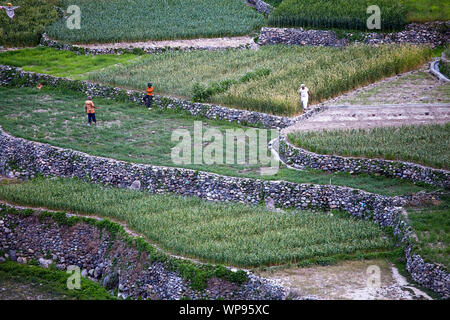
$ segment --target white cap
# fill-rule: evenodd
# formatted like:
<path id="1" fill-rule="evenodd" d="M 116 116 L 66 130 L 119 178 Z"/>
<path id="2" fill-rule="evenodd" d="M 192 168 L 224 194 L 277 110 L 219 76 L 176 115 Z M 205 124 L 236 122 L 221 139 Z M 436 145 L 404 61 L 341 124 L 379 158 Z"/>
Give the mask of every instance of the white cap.
<path id="1" fill-rule="evenodd" d="M 305 85 L 306 84 L 301 84 L 301 87 L 304 87 Z"/>

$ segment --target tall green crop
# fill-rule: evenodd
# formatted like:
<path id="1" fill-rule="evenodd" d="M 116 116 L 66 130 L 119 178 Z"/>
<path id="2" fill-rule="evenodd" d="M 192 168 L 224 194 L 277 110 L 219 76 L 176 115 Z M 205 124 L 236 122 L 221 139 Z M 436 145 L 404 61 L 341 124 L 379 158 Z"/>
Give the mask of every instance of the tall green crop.
<path id="1" fill-rule="evenodd" d="M 338 28 L 356 30 L 367 30 L 367 20 L 370 14 L 367 14 L 367 8 L 372 5 L 378 5 L 381 11 L 381 30 L 385 31 L 402 29 L 405 24 L 406 11 L 400 0 L 284 0 L 269 17 L 269 24 L 273 26 L 291 26 L 321 28 Z"/>
<path id="2" fill-rule="evenodd" d="M 77 43 L 84 43 L 134 41 L 170 39 L 178 39 L 240 35 L 247 34 L 259 28 L 264 22 L 264 17 L 248 6 L 241 0 L 154 0 L 150 1 L 146 0 L 120 1 L 116 0 L 104 1 L 80 0 L 63 0 L 63 7 L 66 8 L 70 5 L 78 5 L 81 10 L 81 29 L 68 29 L 64 19 L 48 27 L 47 31 L 50 37 Z"/>

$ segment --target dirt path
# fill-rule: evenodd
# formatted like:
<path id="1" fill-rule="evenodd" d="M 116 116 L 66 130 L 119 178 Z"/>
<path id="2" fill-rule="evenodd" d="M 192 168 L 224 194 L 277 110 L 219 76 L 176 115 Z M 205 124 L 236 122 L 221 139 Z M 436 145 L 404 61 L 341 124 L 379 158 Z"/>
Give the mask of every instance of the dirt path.
<path id="1" fill-rule="evenodd" d="M 431 104 L 450 103 L 450 84 L 441 82 L 429 72 L 430 65 L 428 63 L 417 70 L 397 75 L 344 94 L 338 97 L 322 103 L 322 105 L 362 105 L 409 104 Z"/>
<path id="2" fill-rule="evenodd" d="M 150 48 L 154 49 L 159 48 L 180 48 L 184 49 L 188 48 L 201 49 L 215 49 L 236 48 L 248 46 L 255 50 L 258 46 L 254 41 L 252 37 L 246 36 L 242 36 L 240 37 L 207 38 L 176 40 L 153 41 L 137 42 L 125 42 L 101 44 L 78 44 L 75 46 L 92 49 L 104 49 L 111 48 L 115 49 L 134 48 Z"/>
<path id="3" fill-rule="evenodd" d="M 386 126 L 414 125 L 437 123 L 442 124 L 450 122 L 450 103 L 446 104 L 433 105 L 421 104 L 415 104 L 366 106 L 362 105 L 344 106 L 331 106 L 322 112 L 316 114 L 304 121 L 299 122 L 281 131 L 285 134 L 295 131 L 310 131 L 328 129 L 326 130 L 339 129 L 363 129 Z"/>
<path id="4" fill-rule="evenodd" d="M 27 282 L 23 281 L 18 281 L 14 279 L 6 279 L 0 282 L 0 300 L 66 300 L 71 298 L 64 295 L 52 292 L 51 289 L 41 287 L 42 284 L 37 283 L 33 283 L 32 281 Z"/>
<path id="5" fill-rule="evenodd" d="M 305 121 L 299 122 L 281 131 L 285 134 L 295 131 L 346 129 L 366 129 L 385 126 L 418 125 L 435 123 L 442 124 L 450 122 L 450 84 L 441 82 L 429 72 L 429 64 L 425 64 L 420 69 L 397 75 L 344 94 L 319 105 L 326 107 L 324 111 L 314 115 Z"/>
<path id="6" fill-rule="evenodd" d="M 385 260 L 350 261 L 342 262 L 332 266 L 319 266 L 304 268 L 295 268 L 287 269 L 271 272 L 263 272 L 259 274 L 266 278 L 271 279 L 285 286 L 290 288 L 290 297 L 294 298 L 298 295 L 303 296 L 307 296 L 314 299 L 335 300 L 429 300 L 433 299 L 425 293 L 409 284 L 405 278 L 399 274 L 398 270 L 390 263 Z M 370 282 L 369 276 L 367 272 L 369 267 L 376 269 L 380 271 L 380 281 L 378 286 L 376 282 Z M 376 283 L 372 287 L 368 283 Z"/>

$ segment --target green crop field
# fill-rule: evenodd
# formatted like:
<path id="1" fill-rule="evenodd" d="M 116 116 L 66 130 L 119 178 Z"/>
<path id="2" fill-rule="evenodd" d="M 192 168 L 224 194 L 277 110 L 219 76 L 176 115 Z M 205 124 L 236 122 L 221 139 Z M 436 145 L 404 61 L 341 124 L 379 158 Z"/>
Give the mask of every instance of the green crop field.
<path id="1" fill-rule="evenodd" d="M 8 2 L 12 2 L 13 6 L 20 6 L 20 8 L 15 10 L 15 16 L 13 21 L 7 16 L 4 10 L 0 10 L 0 46 L 12 47 L 17 46 L 33 46 L 38 44 L 40 37 L 46 26 L 59 20 L 58 14 L 54 6 L 59 3 L 59 0 L 17 0 Z M 8 1 L 2 1 L 0 5 L 6 6 Z"/>
<path id="2" fill-rule="evenodd" d="M 191 38 L 232 36 L 248 34 L 262 26 L 265 18 L 240 0 L 211 0 L 207 1 L 201 0 L 155 0 L 151 1 L 145 0 L 123 1 L 116 0 L 104 1 L 80 0 L 62 0 L 62 6 L 66 8 L 70 5 L 78 5 L 81 10 L 81 29 L 67 29 L 65 19 L 50 25 L 46 30 L 51 37 L 70 42 L 79 43 L 113 42 L 151 40 Z"/>
<path id="3" fill-rule="evenodd" d="M 446 21 L 450 20 L 450 0 L 403 0 L 404 5 L 407 9 L 407 22 L 417 22 L 421 23 L 429 21 Z"/>
<path id="4" fill-rule="evenodd" d="M 16 262 L 8 261 L 0 264 L 0 283 L 3 288 L 7 288 L 6 292 L 0 291 L 0 300 L 27 300 L 31 297 L 37 300 L 113 300 L 116 298 L 98 283 L 85 278 L 81 278 L 80 290 L 71 290 L 67 288 L 67 281 L 70 275 L 64 271 L 58 270 L 54 267 L 47 269 L 31 264 L 27 265 L 22 265 Z"/>
<path id="5" fill-rule="evenodd" d="M 19 50 L 9 51 L 0 53 L 0 64 L 19 67 L 26 71 L 50 74 L 60 77 L 65 77 L 73 79 L 83 79 L 87 78 L 87 73 L 100 70 L 105 67 L 120 63 L 125 64 L 132 59 L 136 59 L 139 57 L 133 54 L 111 55 L 79 55 L 70 51 L 65 51 L 44 47 L 30 48 Z"/>
<path id="6" fill-rule="evenodd" d="M 281 4 L 282 0 L 265 0 L 265 2 L 275 7 Z"/>
<path id="7" fill-rule="evenodd" d="M 291 116 L 302 112 L 297 92 L 301 83 L 306 83 L 312 92 L 311 103 L 321 102 L 350 90 L 376 81 L 389 76 L 419 67 L 431 57 L 432 51 L 426 47 L 406 46 L 381 46 L 374 48 L 367 46 L 353 46 L 342 49 L 313 47 L 267 46 L 257 50 L 231 50 L 212 52 L 203 51 L 187 52 L 167 52 L 162 54 L 138 56 L 129 54 L 123 55 L 80 56 L 73 53 L 47 48 L 39 48 L 0 53 L 0 63 L 22 67 L 26 70 L 79 79 L 87 79 L 97 82 L 128 88 L 143 90 L 149 81 L 153 82 L 156 94 L 177 96 L 198 101 L 215 103 L 237 108 Z"/>
<path id="8" fill-rule="evenodd" d="M 87 118 L 82 107 L 86 98 L 83 94 L 50 90 L 45 87 L 41 91 L 29 88 L 18 88 L 12 89 L 0 88 L 0 124 L 7 132 L 20 137 L 85 152 L 90 154 L 139 163 L 147 163 L 157 165 L 174 166 L 171 157 L 171 149 L 177 144 L 171 140 L 171 133 L 176 129 L 188 129 L 192 135 L 194 121 L 202 120 L 204 129 L 217 129 L 223 133 L 228 129 L 246 129 L 245 127 L 225 121 L 216 121 L 196 118 L 183 113 L 157 110 L 149 111 L 133 103 L 122 103 L 104 99 L 94 99 L 95 103 L 101 107 L 97 112 L 98 128 L 86 126 Z M 345 173 L 328 174 L 322 171 L 297 171 L 281 167 L 275 176 L 260 176 L 259 165 L 218 165 L 182 165 L 190 169 L 209 171 L 225 175 L 276 180 L 285 180 L 300 183 L 309 183 L 345 185 L 377 193 L 389 195 L 407 194 L 424 189 L 406 181 L 363 175 L 352 175 Z"/>
<path id="9" fill-rule="evenodd" d="M 388 251 L 393 248 L 392 242 L 375 223 L 361 220 L 347 218 L 343 213 L 333 215 L 303 211 L 299 212 L 270 212 L 261 207 L 255 207 L 238 204 L 215 203 L 193 198 L 165 195 L 152 195 L 141 192 L 121 189 L 110 189 L 72 179 L 62 179 L 52 180 L 37 179 L 21 184 L 8 184 L 0 186 L 0 198 L 11 202 L 88 214 L 94 214 L 126 222 L 128 226 L 172 253 L 198 258 L 210 262 L 252 267 L 301 262 L 302 260 L 340 255 L 348 255 L 360 252 Z"/>
<path id="10" fill-rule="evenodd" d="M 430 205 L 426 206 L 423 208 L 412 208 L 408 209 L 408 217 L 418 238 L 417 246 L 419 250 L 419 254 L 425 259 L 430 262 L 434 262 L 438 263 L 448 271 L 450 270 L 450 196 L 448 193 L 442 197 L 440 203 L 434 206 Z"/>
<path id="11" fill-rule="evenodd" d="M 156 93 L 187 97 L 193 97 L 195 86 L 199 84 L 206 88 L 213 88 L 212 92 L 216 94 L 209 97 L 206 101 L 244 109 L 289 116 L 301 113 L 298 92 L 301 83 L 306 83 L 312 94 L 311 103 L 316 103 L 389 76 L 419 67 L 431 57 L 431 49 L 412 46 L 381 46 L 377 47 L 361 46 L 352 46 L 341 49 L 316 47 L 266 46 L 256 50 L 232 50 L 217 52 L 171 52 L 143 57 L 134 63 L 110 68 L 90 74 L 89 79 L 95 81 L 129 88 L 142 89 L 149 80 L 153 82 Z M 215 90 L 223 86 L 225 90 Z"/>
<path id="12" fill-rule="evenodd" d="M 353 156 L 373 158 L 382 158 L 390 160 L 401 160 L 410 161 L 434 167 L 447 169 L 450 168 L 450 122 L 445 125 L 429 125 L 393 127 L 383 127 L 366 130 L 365 129 L 353 130 L 345 130 L 298 132 L 289 134 L 289 139 L 296 145 L 302 148 L 321 154 L 336 154 L 346 156 Z"/>
<path id="13" fill-rule="evenodd" d="M 366 12 L 367 8 L 372 5 L 378 5 L 382 11 L 381 30 L 387 30 L 402 29 L 405 24 L 406 11 L 399 0 L 300 0 L 284 0 L 269 17 L 269 24 L 275 26 L 293 26 L 323 28 L 340 28 L 354 30 L 367 30 L 367 20 L 369 16 Z"/>
<path id="14" fill-rule="evenodd" d="M 372 31 L 367 29 L 367 20 L 370 15 L 366 11 L 369 6 L 374 5 L 378 5 L 381 11 L 381 31 L 389 31 L 402 29 L 406 23 L 414 22 L 441 21 L 446 21 L 450 20 L 450 0 L 348 0 L 284 0 L 274 3 L 277 7 L 269 18 L 269 25 L 280 27 L 292 26 L 301 27 L 324 28 L 338 28 L 350 30 L 357 30 Z"/>

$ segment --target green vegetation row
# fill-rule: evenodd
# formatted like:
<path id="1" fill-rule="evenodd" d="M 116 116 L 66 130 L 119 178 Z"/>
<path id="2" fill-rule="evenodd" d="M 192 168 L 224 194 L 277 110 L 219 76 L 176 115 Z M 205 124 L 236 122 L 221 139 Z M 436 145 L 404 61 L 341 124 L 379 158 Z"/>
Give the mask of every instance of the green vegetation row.
<path id="1" fill-rule="evenodd" d="M 248 6 L 241 0 L 169 0 L 103 1 L 81 0 L 63 0 L 62 5 L 65 9 L 70 5 L 76 5 L 80 7 L 82 15 L 81 29 L 70 29 L 66 27 L 66 20 L 61 20 L 53 24 L 46 29 L 50 37 L 76 43 L 88 43 L 132 41 L 211 37 L 232 36 L 248 34 L 262 26 L 264 22 L 264 17 Z"/>
<path id="2" fill-rule="evenodd" d="M 57 212 L 43 211 L 38 213 L 39 220 L 43 220 L 48 218 L 53 220 L 61 226 L 73 226 L 79 223 L 85 223 L 107 231 L 110 235 L 110 241 L 123 240 L 130 246 L 134 247 L 141 252 L 147 252 L 150 263 L 157 261 L 163 262 L 172 270 L 176 271 L 183 277 L 190 282 L 191 287 L 196 290 L 204 290 L 207 286 L 207 280 L 213 277 L 217 277 L 234 283 L 241 284 L 247 281 L 247 275 L 242 269 L 234 272 L 221 265 L 212 265 L 208 264 L 202 265 L 194 263 L 188 260 L 173 258 L 158 250 L 141 237 L 137 238 L 129 235 L 121 225 L 106 219 L 100 220 L 77 216 L 67 217 L 64 212 Z M 18 209 L 0 204 L 1 209 L 0 215 L 11 214 L 17 214 L 26 217 L 33 215 L 34 211 L 31 209 Z M 91 292 L 89 282 L 85 278 L 81 285 L 83 290 L 76 295 L 78 298 L 84 291 Z M 53 276 L 57 276 L 59 281 L 66 281 L 67 277 L 64 277 L 64 272 L 61 274 L 55 272 Z M 45 275 L 45 271 L 39 268 L 35 270 Z M 36 260 L 32 260 L 29 264 L 34 265 L 38 264 Z M 54 265 L 51 265 L 52 269 L 56 271 Z"/>
<path id="3" fill-rule="evenodd" d="M 280 3 L 281 5 L 282 0 L 267 0 L 263 1 L 265 2 L 273 6 L 273 7 L 277 7 Z"/>
<path id="4" fill-rule="evenodd" d="M 296 263 L 306 259 L 371 252 L 388 251 L 393 248 L 393 242 L 378 225 L 369 221 L 351 219 L 345 214 L 337 212 L 333 215 L 323 213 L 304 211 L 273 212 L 267 210 L 262 206 L 247 206 L 242 204 L 209 202 L 196 198 L 183 197 L 170 195 L 152 195 L 147 193 L 123 189 L 108 188 L 72 179 L 58 179 L 54 180 L 34 179 L 20 184 L 8 184 L 0 186 L 0 198 L 13 203 L 30 205 L 113 218 L 126 223 L 128 227 L 142 234 L 169 252 L 199 259 L 208 262 L 239 266 L 252 267 Z"/>
<path id="5" fill-rule="evenodd" d="M 335 154 L 345 156 L 352 156 L 372 158 L 381 158 L 389 160 L 403 160 L 439 168 L 450 169 L 450 150 L 449 146 L 450 136 L 450 123 L 443 125 L 411 125 L 399 127 L 383 127 L 371 129 L 334 130 L 314 131 L 305 132 L 301 131 L 295 132 L 288 135 L 289 140 L 297 146 L 320 154 Z"/>
<path id="6" fill-rule="evenodd" d="M 120 63 L 125 65 L 128 62 L 139 57 L 133 54 L 127 54 L 117 55 L 113 54 L 97 55 L 79 55 L 73 52 L 44 47 L 38 47 L 36 48 L 29 48 L 18 50 L 8 51 L 0 53 L 0 64 L 17 67 L 21 67 L 23 70 L 28 71 L 75 79 L 86 79 L 89 72 L 96 71 L 109 66 Z"/>
<path id="7" fill-rule="evenodd" d="M 423 208 L 408 208 L 408 217 L 418 238 L 418 242 L 416 245 L 416 252 L 427 261 L 440 264 L 448 271 L 450 269 L 450 196 L 448 193 L 442 197 L 439 204 L 434 206 L 430 205 Z"/>
<path id="8" fill-rule="evenodd" d="M 266 68 L 261 68 L 254 71 L 248 72 L 238 79 L 224 80 L 220 82 L 214 82 L 207 88 L 200 83 L 196 82 L 193 87 L 193 92 L 192 101 L 197 102 L 205 102 L 213 96 L 222 93 L 226 92 L 232 85 L 236 85 L 241 83 L 245 83 L 251 80 L 266 76 L 268 76 L 271 72 L 271 70 Z"/>
<path id="9" fill-rule="evenodd" d="M 446 21 L 450 20 L 450 0 L 337 0 L 274 0 L 268 2 L 277 7 L 269 18 L 269 25 L 283 27 L 290 26 L 316 28 L 338 28 L 348 30 L 354 30 L 373 31 L 367 29 L 366 21 L 371 14 L 367 14 L 366 10 L 371 5 L 379 5 L 381 12 L 381 31 L 387 31 L 401 29 L 407 23 L 415 22 L 422 23 L 430 21 Z"/>
<path id="10" fill-rule="evenodd" d="M 430 21 L 446 21 L 450 20 L 450 0 L 403 0 L 403 3 L 407 10 L 407 22 L 415 22 L 422 23 Z"/>
<path id="11" fill-rule="evenodd" d="M 87 118 L 83 106 L 86 99 L 85 95 L 60 88 L 49 88 L 45 86 L 40 90 L 29 88 L 0 88 L 0 124 L 4 130 L 16 136 L 57 146 L 81 151 L 94 155 L 107 157 L 137 163 L 170 166 L 174 166 L 171 157 L 171 150 L 178 143 L 171 141 L 171 133 L 177 129 L 187 129 L 193 137 L 193 122 L 202 120 L 204 129 L 216 129 L 225 134 L 227 129 L 238 129 L 247 130 L 244 126 L 226 121 L 219 121 L 197 118 L 182 112 L 157 109 L 150 111 L 134 103 L 94 98 L 94 103 L 102 108 L 97 111 L 98 127 L 86 127 Z M 401 195 L 420 191 L 424 188 L 402 180 L 364 175 L 353 175 L 346 173 L 329 173 L 311 170 L 299 171 L 282 167 L 275 176 L 261 176 L 259 172 L 260 165 L 217 165 L 185 165 L 185 168 L 212 172 L 224 175 L 273 180 L 283 180 L 300 183 L 330 184 L 347 186 L 385 195 Z"/>
<path id="12" fill-rule="evenodd" d="M 59 2 L 59 0 L 15 0 L 8 2 L 12 2 L 13 6 L 19 6 L 21 7 L 15 10 L 15 16 L 13 21 L 7 16 L 4 10 L 0 10 L 0 46 L 12 47 L 17 46 L 34 46 L 38 44 L 41 36 L 44 31 L 46 26 L 60 19 L 55 7 Z M 7 1 L 2 1 L 0 5 L 7 6 Z"/>
<path id="13" fill-rule="evenodd" d="M 320 28 L 338 28 L 354 30 L 367 30 L 367 20 L 370 15 L 366 13 L 368 7 L 372 5 L 377 5 L 381 11 L 381 30 L 385 31 L 402 29 L 405 24 L 406 11 L 400 0 L 283 0 L 281 4 L 276 8 L 269 18 L 269 25 L 280 27 L 281 26 L 294 26 Z"/>
<path id="14" fill-rule="evenodd" d="M 45 269 L 32 264 L 26 265 L 19 264 L 11 261 L 0 263 L 0 282 L 4 283 L 12 282 L 29 285 L 41 292 L 47 293 L 58 299 L 77 300 L 112 300 L 116 299 L 97 283 L 85 278 L 81 278 L 81 289 L 68 290 L 67 285 L 67 281 L 70 275 L 64 271 L 58 270 L 52 265 L 49 269 Z"/>
<path id="15" fill-rule="evenodd" d="M 450 79 L 450 63 L 444 63 L 441 58 L 439 65 L 440 72 Z M 450 60 L 450 46 L 447 46 L 447 47 L 444 51 L 445 56 L 447 60 Z"/>
<path id="16" fill-rule="evenodd" d="M 195 85 L 199 84 L 206 88 L 223 81 L 235 80 L 235 83 L 228 87 L 226 91 L 217 91 L 208 101 L 228 106 L 279 115 L 293 116 L 302 112 L 298 92 L 301 83 L 306 83 L 311 92 L 311 103 L 317 103 L 341 94 L 345 92 L 390 76 L 416 68 L 430 59 L 432 52 L 428 48 L 413 46 L 352 46 L 343 48 L 301 47 L 275 45 L 262 47 L 258 50 L 231 50 L 216 52 L 199 51 L 195 52 L 169 52 L 162 54 L 146 56 L 124 66 L 115 66 L 89 75 L 89 79 L 98 82 L 140 90 L 149 80 L 153 83 L 157 94 L 166 94 L 192 98 Z M 259 69 L 271 69 L 270 74 L 260 77 L 256 77 L 243 82 L 238 79 L 249 72 L 255 72 Z"/>

